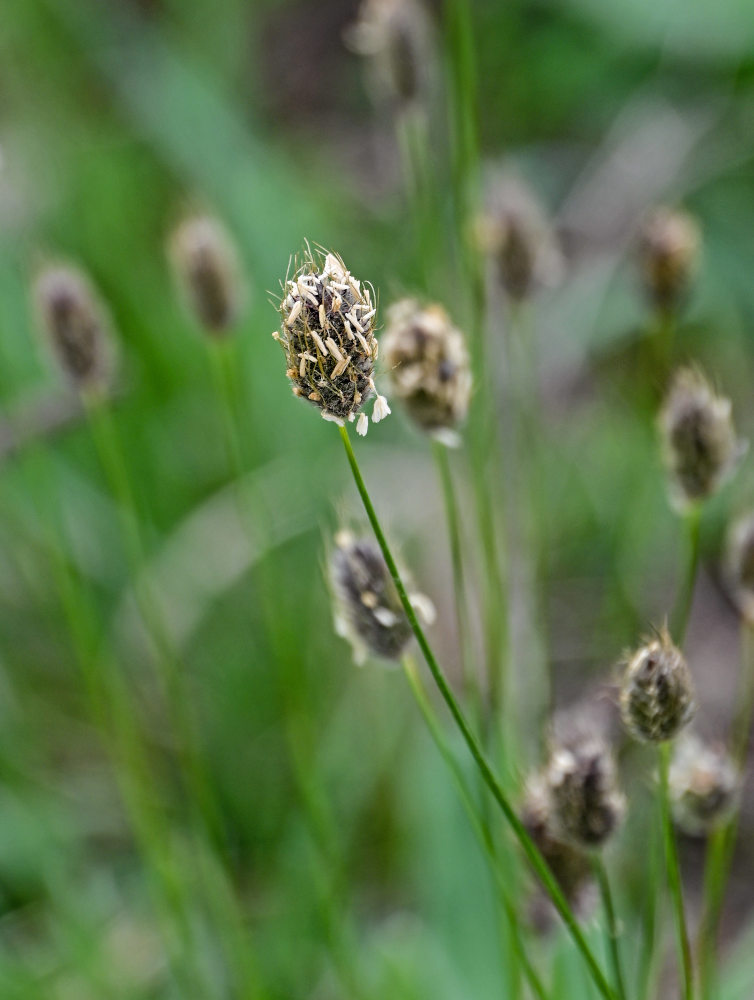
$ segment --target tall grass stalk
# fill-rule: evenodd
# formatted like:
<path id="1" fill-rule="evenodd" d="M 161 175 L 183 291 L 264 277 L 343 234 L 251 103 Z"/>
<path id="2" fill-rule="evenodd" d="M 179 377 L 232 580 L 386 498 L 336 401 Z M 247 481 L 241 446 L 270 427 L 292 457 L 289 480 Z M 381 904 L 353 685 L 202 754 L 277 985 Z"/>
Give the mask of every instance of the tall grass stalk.
<path id="1" fill-rule="evenodd" d="M 694 1000 L 694 970 L 684 906 L 682 880 L 676 840 L 671 812 L 668 776 L 673 745 L 667 740 L 658 747 L 658 759 L 660 786 L 659 790 L 664 834 L 666 865 L 670 895 L 674 911 L 683 984 L 683 992 L 684 1000 Z"/>
<path id="2" fill-rule="evenodd" d="M 608 874 L 603 858 L 600 853 L 595 853 L 592 859 L 593 869 L 599 888 L 606 924 L 609 957 L 612 965 L 614 984 L 619 1000 L 627 1000 L 627 996 L 620 952 L 619 935 L 619 926 L 617 918 Z"/>
<path id="3" fill-rule="evenodd" d="M 159 601 L 150 584 L 148 562 L 137 508 L 121 444 L 107 401 L 98 395 L 88 394 L 84 397 L 91 433 L 117 507 L 126 555 L 129 565 L 137 608 L 155 649 L 157 665 L 180 754 L 186 762 L 189 813 L 196 844 L 195 857 L 208 904 L 217 925 L 217 935 L 227 953 L 230 967 L 239 977 L 243 997 L 253 1000 L 264 995 L 259 971 L 244 918 L 233 888 L 229 883 L 228 859 L 221 813 L 198 746 L 192 709 L 183 682 L 183 668 L 161 615 Z M 213 855 L 221 859 L 221 864 L 214 864 Z"/>
<path id="4" fill-rule="evenodd" d="M 330 805 L 314 770 L 315 756 L 312 752 L 312 741 L 306 733 L 305 716 L 300 710 L 294 695 L 302 682 L 299 673 L 290 667 L 291 659 L 280 647 L 278 632 L 279 610 L 272 601 L 273 587 L 259 567 L 259 592 L 268 635 L 276 654 L 275 658 L 279 666 L 279 695 L 283 711 L 283 728 L 292 775 L 316 857 L 313 880 L 324 933 L 336 971 L 344 987 L 355 1000 L 367 997 L 353 958 L 356 953 L 351 929 L 344 912 L 348 893 L 342 851 Z M 206 342 L 230 472 L 235 480 L 237 504 L 241 525 L 251 545 L 257 536 L 265 537 L 271 528 L 271 512 L 262 504 L 252 507 L 242 487 L 246 468 L 240 432 L 240 415 L 235 396 L 234 373 L 237 369 L 234 340 L 211 339 Z"/>
<path id="5" fill-rule="evenodd" d="M 695 503 L 683 514 L 684 539 L 686 564 L 671 617 L 670 630 L 675 642 L 681 647 L 685 637 L 691 609 L 699 566 L 700 550 L 701 504 Z"/>
<path id="6" fill-rule="evenodd" d="M 509 873 L 502 866 L 497 847 L 488 823 L 480 813 L 461 767 L 444 732 L 442 725 L 435 712 L 412 657 L 408 654 L 403 657 L 403 668 L 420 711 L 435 744 L 450 772 L 467 816 L 488 863 L 496 884 L 498 898 L 505 914 L 511 934 L 514 949 L 524 975 L 534 995 L 540 1000 L 547 1000 L 547 992 L 528 954 L 521 927 L 520 908 L 510 894 L 511 882 Z"/>
<path id="7" fill-rule="evenodd" d="M 585 938 L 574 914 L 553 873 L 522 823 L 494 774 L 493 770 L 461 707 L 447 682 L 421 626 L 411 603 L 362 476 L 346 427 L 342 425 L 339 429 L 353 477 L 367 515 L 398 593 L 406 615 L 434 681 L 454 721 L 458 728 L 485 783 L 562 919 L 582 956 L 599 991 L 606 1000 L 617 1000 L 615 995 Z"/>

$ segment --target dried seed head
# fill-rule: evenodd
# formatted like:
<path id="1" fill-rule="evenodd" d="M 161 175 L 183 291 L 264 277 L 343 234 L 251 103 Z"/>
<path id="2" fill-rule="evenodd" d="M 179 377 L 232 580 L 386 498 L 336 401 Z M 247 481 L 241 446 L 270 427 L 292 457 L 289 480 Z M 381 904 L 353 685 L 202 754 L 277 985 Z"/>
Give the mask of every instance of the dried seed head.
<path id="1" fill-rule="evenodd" d="M 39 321 L 59 365 L 74 386 L 80 390 L 103 388 L 109 380 L 111 365 L 111 343 L 109 319 L 103 306 L 86 275 L 71 265 L 64 264 L 47 267 L 38 274 L 34 282 L 33 291 Z"/>
<path id="2" fill-rule="evenodd" d="M 669 312 L 676 308 L 687 289 L 699 258 L 701 243 L 701 234 L 696 221 L 686 212 L 660 207 L 647 216 L 641 229 L 639 243 L 639 262 L 642 278 L 649 300 L 658 311 Z"/>
<path id="3" fill-rule="evenodd" d="M 695 735 L 686 733 L 675 748 L 669 775 L 669 784 L 674 816 L 679 828 L 691 835 L 704 835 L 731 815 L 737 802 L 740 783 L 739 774 L 728 753 L 722 748 L 705 744 Z"/>
<path id="4" fill-rule="evenodd" d="M 395 303 L 389 311 L 384 346 L 386 360 L 395 393 L 403 402 L 410 416 L 425 431 L 436 435 L 454 431 L 466 416 L 471 388 L 471 378 L 468 356 L 463 336 L 452 324 L 445 310 L 439 305 L 422 306 L 410 298 Z"/>
<path id="5" fill-rule="evenodd" d="M 625 801 L 617 786 L 616 768 L 611 752 L 601 739 L 592 737 L 567 745 L 557 746 L 553 749 L 545 771 L 547 790 L 551 800 L 554 825 L 563 839 L 583 848 L 601 847 L 619 825 L 625 810 Z"/>
<path id="6" fill-rule="evenodd" d="M 297 267 L 294 278 L 285 282 L 282 299 L 279 306 L 283 322 L 281 331 L 273 334 L 283 347 L 287 363 L 287 372 L 295 395 L 308 400 L 320 409 L 324 418 L 342 424 L 347 420 L 352 421 L 375 391 L 373 373 L 378 347 L 374 334 L 376 309 L 373 303 L 373 290 L 352 277 L 339 257 L 331 253 L 321 254 L 317 260 L 308 249 L 302 263 Z M 376 423 L 391 412 L 384 397 L 377 394 L 371 418 Z M 358 434 L 366 434 L 368 423 L 367 415 L 362 412 L 357 425 Z"/>
<path id="7" fill-rule="evenodd" d="M 480 249 L 492 261 L 497 279 L 510 297 L 518 302 L 526 299 L 538 285 L 553 284 L 559 276 L 562 265 L 562 258 L 543 210 L 529 188 L 517 179 L 504 173 L 496 172 L 488 177 L 485 207 L 476 224 L 476 236 Z"/>
<path id="8" fill-rule="evenodd" d="M 587 855 L 572 843 L 563 840 L 554 815 L 552 798 L 550 794 L 547 779 L 544 774 L 536 774 L 528 780 L 521 816 L 522 822 L 547 862 L 570 904 L 578 905 L 585 887 L 590 883 L 591 867 Z"/>
<path id="9" fill-rule="evenodd" d="M 335 605 L 335 631 L 349 640 L 353 646 L 356 662 L 362 662 L 367 654 L 389 660 L 399 660 L 412 638 L 412 631 L 396 588 L 380 550 L 376 543 L 369 539 L 356 539 L 349 532 L 341 531 L 336 537 L 330 561 L 330 573 Z M 430 622 L 434 613 L 431 603 L 425 596 L 411 595 L 412 604 Z"/>
<path id="10" fill-rule="evenodd" d="M 726 574 L 730 590 L 741 614 L 748 623 L 754 623 L 754 512 L 737 521 L 730 530 L 727 545 Z"/>
<path id="11" fill-rule="evenodd" d="M 670 475 L 674 499 L 681 505 L 705 499 L 717 491 L 732 471 L 745 446 L 736 436 L 733 424 L 730 399 L 717 395 L 699 368 L 687 367 L 675 373 L 659 416 L 659 424 L 666 466 Z"/>
<path id="12" fill-rule="evenodd" d="M 362 0 L 357 21 L 345 32 L 345 42 L 351 50 L 372 60 L 375 73 L 375 90 L 401 106 L 416 101 L 426 94 L 429 87 L 432 62 L 432 29 L 426 10 L 418 0 Z"/>
<path id="13" fill-rule="evenodd" d="M 239 315 L 243 296 L 239 262 L 235 248 L 223 226 L 216 218 L 206 215 L 197 215 L 186 219 L 175 229 L 170 241 L 170 253 L 177 282 L 189 309 L 203 329 L 210 335 L 217 336 L 227 332 Z"/>
<path id="14" fill-rule="evenodd" d="M 640 741 L 661 742 L 671 739 L 689 723 L 695 711 L 693 683 L 688 666 L 681 652 L 672 642 L 668 631 L 664 628 L 656 638 L 646 641 L 628 660 L 621 686 L 620 705 L 623 722 L 631 733 Z"/>

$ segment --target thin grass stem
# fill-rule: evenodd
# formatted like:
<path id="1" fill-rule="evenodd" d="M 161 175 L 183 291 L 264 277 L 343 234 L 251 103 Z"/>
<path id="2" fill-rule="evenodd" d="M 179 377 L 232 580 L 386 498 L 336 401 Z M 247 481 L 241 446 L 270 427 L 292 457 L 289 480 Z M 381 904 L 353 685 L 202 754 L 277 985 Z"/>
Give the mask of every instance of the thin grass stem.
<path id="1" fill-rule="evenodd" d="M 675 834 L 671 815 L 669 785 L 669 770 L 673 744 L 667 741 L 659 745 L 658 754 L 660 785 L 660 798 L 664 836 L 666 864 L 669 889 L 674 911 L 680 962 L 682 972 L 684 1000 L 694 1000 L 694 977 L 693 964 L 683 898 L 683 888 Z"/>
<path id="2" fill-rule="evenodd" d="M 683 518 L 686 552 L 686 565 L 681 584 L 671 616 L 671 634 L 675 642 L 681 647 L 684 640 L 688 624 L 699 566 L 700 548 L 701 506 L 694 503 L 685 513 Z"/>
<path id="3" fill-rule="evenodd" d="M 593 868 L 599 889 L 607 927 L 608 949 L 613 971 L 614 984 L 617 995 L 621 1000 L 627 1000 L 627 996 L 620 952 L 619 935 L 619 928 L 607 870 L 601 854 L 594 854 L 592 861 Z"/>
<path id="4" fill-rule="evenodd" d="M 531 838 L 500 785 L 485 754 L 456 698 L 448 684 L 417 618 L 383 531 L 360 470 L 346 427 L 342 425 L 339 429 L 353 477 L 367 515 L 398 593 L 406 615 L 434 681 L 469 750 L 479 772 L 568 930 L 582 956 L 599 991 L 608 1000 L 616 1000 L 615 994 L 586 940 L 575 916 L 555 877 L 541 853 Z"/>

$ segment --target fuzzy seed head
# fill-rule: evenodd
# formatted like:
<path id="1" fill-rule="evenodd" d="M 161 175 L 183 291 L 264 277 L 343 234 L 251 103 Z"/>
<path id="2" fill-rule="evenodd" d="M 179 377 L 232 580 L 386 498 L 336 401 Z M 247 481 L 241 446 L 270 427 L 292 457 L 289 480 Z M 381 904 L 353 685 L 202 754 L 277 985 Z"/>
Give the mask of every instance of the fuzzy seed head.
<path id="1" fill-rule="evenodd" d="M 732 419 L 732 408 L 730 400 L 718 395 L 700 370 L 691 366 L 679 370 L 673 378 L 659 417 L 659 425 L 665 461 L 670 477 L 674 500 L 682 505 L 704 500 L 716 492 L 728 477 L 745 449 L 745 445 L 737 438 Z"/>
<path id="2" fill-rule="evenodd" d="M 571 905 L 578 903 L 584 888 L 590 881 L 591 868 L 587 855 L 571 842 L 563 839 L 554 814 L 552 797 L 549 790 L 549 783 L 545 774 L 535 774 L 528 781 L 521 816 L 522 822 L 547 862 Z"/>
<path id="3" fill-rule="evenodd" d="M 394 304 L 389 311 L 384 346 L 386 360 L 395 393 L 403 402 L 410 416 L 421 429 L 434 435 L 454 431 L 463 421 L 467 413 L 471 387 L 469 360 L 463 336 L 453 325 L 446 311 L 439 305 L 422 306 L 413 299 L 404 299 Z"/>
<path id="4" fill-rule="evenodd" d="M 669 775 L 669 785 L 675 821 L 682 830 L 692 836 L 705 835 L 730 816 L 736 806 L 740 784 L 739 774 L 731 758 L 723 748 L 705 744 L 696 735 L 686 734 L 678 743 L 674 753 Z"/>
<path id="5" fill-rule="evenodd" d="M 238 257 L 234 246 L 220 220 L 208 215 L 197 215 L 185 219 L 175 230 L 170 241 L 170 252 L 177 283 L 190 311 L 204 331 L 212 336 L 220 336 L 227 332 L 238 317 L 243 299 Z"/>
<path id="6" fill-rule="evenodd" d="M 489 175 L 484 210 L 476 222 L 476 240 L 481 250 L 492 262 L 496 278 L 510 298 L 519 302 L 528 298 L 538 286 L 555 283 L 561 271 L 562 258 L 542 208 L 528 187 L 516 178 L 504 173 L 496 172 Z"/>
<path id="7" fill-rule="evenodd" d="M 339 257 L 331 253 L 314 255 L 308 250 L 293 277 L 285 282 L 280 307 L 283 328 L 273 335 L 283 347 L 287 364 L 287 373 L 295 395 L 307 400 L 320 410 L 324 418 L 341 424 L 354 420 L 375 391 L 373 375 L 378 348 L 374 333 L 376 311 L 373 290 L 352 277 Z M 391 412 L 384 397 L 377 395 L 371 418 L 376 423 Z M 366 434 L 367 416 L 362 413 L 356 430 Z"/>
<path id="8" fill-rule="evenodd" d="M 33 294 L 39 322 L 58 364 L 75 388 L 82 390 L 105 387 L 109 379 L 111 364 L 111 345 L 109 319 L 103 306 L 86 275 L 70 264 L 49 266 L 39 273 L 34 281 Z"/>
<path id="9" fill-rule="evenodd" d="M 754 623 L 754 512 L 737 521 L 730 530 L 727 545 L 727 578 L 731 592 L 741 614 L 748 623 Z"/>
<path id="10" fill-rule="evenodd" d="M 410 642 L 412 631 L 393 581 L 379 547 L 371 540 L 354 538 L 347 532 L 341 532 L 337 537 L 330 564 L 331 579 L 336 605 L 336 631 L 352 642 L 357 661 L 362 660 L 367 653 L 383 659 L 398 660 Z"/>
<path id="11" fill-rule="evenodd" d="M 587 738 L 568 746 L 564 745 L 553 748 L 545 773 L 548 793 L 551 799 L 553 820 L 562 838 L 582 848 L 596 848 L 602 846 L 619 825 L 625 810 L 625 799 L 618 789 L 615 764 L 610 749 L 598 738 Z"/>
<path id="12" fill-rule="evenodd" d="M 681 652 L 672 642 L 667 630 L 663 629 L 657 637 L 646 642 L 629 659 L 622 682 L 620 697 L 621 716 L 628 730 L 639 740 L 649 742 L 662 742 L 673 738 L 690 722 L 695 710 L 693 682 L 688 666 Z"/>
<path id="13" fill-rule="evenodd" d="M 661 312 L 670 312 L 678 306 L 687 289 L 699 258 L 701 246 L 701 233 L 695 220 L 686 212 L 660 206 L 647 216 L 641 229 L 639 243 L 639 266 L 647 295 L 654 308 Z"/>
<path id="14" fill-rule="evenodd" d="M 428 86 L 428 74 L 432 60 L 432 34 L 427 12 L 418 0 L 364 0 L 359 9 L 357 21 L 346 31 L 345 40 L 351 50 L 372 60 L 375 72 L 375 88 L 398 105 L 408 105 L 420 98 Z"/>

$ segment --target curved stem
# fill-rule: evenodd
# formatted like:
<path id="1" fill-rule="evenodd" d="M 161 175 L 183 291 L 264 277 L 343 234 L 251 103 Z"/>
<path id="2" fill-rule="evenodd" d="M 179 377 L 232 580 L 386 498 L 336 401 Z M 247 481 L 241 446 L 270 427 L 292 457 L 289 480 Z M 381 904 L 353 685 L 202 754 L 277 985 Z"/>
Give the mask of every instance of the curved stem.
<path id="1" fill-rule="evenodd" d="M 516 909 L 508 893 L 507 877 L 502 870 L 490 828 L 479 814 L 461 768 L 455 757 L 432 706 L 415 664 L 409 655 L 403 657 L 403 668 L 416 702 L 438 750 L 449 769 L 474 832 L 486 856 L 497 885 L 499 898 L 511 928 L 514 948 L 533 993 L 541 1000 L 547 1000 L 546 990 L 527 954 L 520 932 L 520 922 Z"/>
<path id="2" fill-rule="evenodd" d="M 626 992 L 621 961 L 619 943 L 619 930 L 607 871 L 601 855 L 595 854 L 592 860 L 594 872 L 598 883 L 607 926 L 610 957 L 617 994 L 620 1000 L 626 1000 Z"/>
<path id="3" fill-rule="evenodd" d="M 671 635 L 678 646 L 682 645 L 687 628 L 699 566 L 700 544 L 701 506 L 695 503 L 684 515 L 684 524 L 687 541 L 687 560 L 684 574 L 671 617 Z"/>
<path id="4" fill-rule="evenodd" d="M 369 520 L 409 622 L 434 681 L 469 750 L 484 781 L 572 937 L 584 960 L 597 987 L 606 1000 L 616 1000 L 615 993 L 610 986 L 580 928 L 576 917 L 550 868 L 518 816 L 499 783 L 457 700 L 443 674 L 415 613 L 381 526 L 361 473 L 346 427 L 342 425 L 339 429 L 353 477 Z"/>
<path id="5" fill-rule="evenodd" d="M 683 974 L 685 1000 L 693 1000 L 694 992 L 693 965 L 683 899 L 683 890 L 678 853 L 671 815 L 668 779 L 672 744 L 664 741 L 658 748 L 660 784 L 660 800 L 662 813 L 668 881 L 670 893 L 674 909 L 681 965 Z"/>

